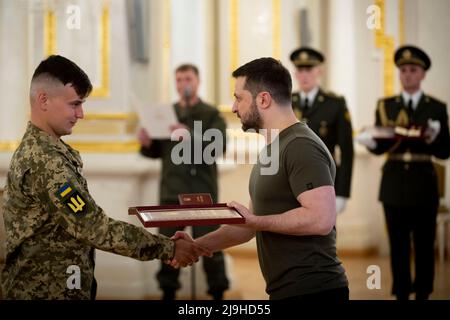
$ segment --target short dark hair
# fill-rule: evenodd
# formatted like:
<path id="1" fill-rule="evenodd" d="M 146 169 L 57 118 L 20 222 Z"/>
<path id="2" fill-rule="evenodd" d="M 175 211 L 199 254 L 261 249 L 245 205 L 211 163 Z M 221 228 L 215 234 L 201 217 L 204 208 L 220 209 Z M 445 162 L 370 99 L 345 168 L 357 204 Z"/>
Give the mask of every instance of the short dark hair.
<path id="1" fill-rule="evenodd" d="M 177 67 L 175 71 L 176 73 L 179 72 L 193 71 L 195 73 L 198 78 L 199 76 L 199 71 L 197 67 L 195 65 L 191 64 L 183 64 L 178 67 Z"/>
<path id="2" fill-rule="evenodd" d="M 92 84 L 86 73 L 72 61 L 60 55 L 50 55 L 49 57 L 41 62 L 36 69 L 32 77 L 32 81 L 42 75 L 49 76 L 58 80 L 64 85 L 71 84 L 80 98 L 81 97 L 86 97 L 92 92 Z"/>
<path id="3" fill-rule="evenodd" d="M 280 61 L 269 57 L 266 57 L 257 59 L 245 64 L 234 71 L 231 75 L 235 78 L 242 77 L 246 78 L 245 86 L 244 88 L 252 93 L 253 98 L 255 98 L 257 94 L 263 91 L 269 92 L 275 101 L 280 104 L 291 104 L 292 84 L 292 80 L 289 71 L 282 65 Z"/>

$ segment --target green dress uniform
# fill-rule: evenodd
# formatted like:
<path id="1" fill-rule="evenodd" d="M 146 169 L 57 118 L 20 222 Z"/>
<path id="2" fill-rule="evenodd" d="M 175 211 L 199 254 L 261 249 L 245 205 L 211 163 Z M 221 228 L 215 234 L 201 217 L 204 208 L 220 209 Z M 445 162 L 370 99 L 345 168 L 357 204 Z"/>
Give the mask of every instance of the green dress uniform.
<path id="1" fill-rule="evenodd" d="M 109 218 L 90 195 L 86 181 L 82 174 L 82 162 L 79 153 L 61 140 L 49 135 L 30 122 L 21 143 L 12 158 L 5 188 L 3 210 L 6 234 L 6 260 L 1 279 L 4 297 L 8 299 L 94 299 L 96 292 L 96 284 L 94 276 L 94 248 L 141 260 L 162 259 L 172 259 L 174 252 L 174 242 L 165 236 L 151 234 L 142 228 Z M 71 286 L 69 278 L 74 267 L 79 269 L 79 286 Z"/>
<path id="2" fill-rule="evenodd" d="M 436 218 L 439 200 L 437 176 L 431 160 L 432 156 L 442 159 L 448 158 L 450 154 L 450 144 L 447 109 L 445 104 L 428 95 L 423 94 L 411 118 L 409 118 L 406 103 L 400 95 L 379 100 L 376 112 L 376 126 L 395 126 L 408 127 L 412 125 L 419 126 L 426 126 L 429 119 L 438 120 L 441 125 L 440 133 L 432 144 L 427 144 L 422 140 L 407 140 L 399 141 L 377 140 L 377 147 L 370 151 L 376 154 L 387 154 L 387 159 L 382 170 L 382 178 L 379 193 L 379 200 L 383 203 L 386 217 L 391 249 L 391 262 L 393 277 L 393 283 L 392 294 L 403 297 L 414 291 L 418 294 L 428 295 L 433 291 L 434 269 L 434 246 L 436 223 Z M 416 266 L 416 276 L 412 285 L 410 267 L 410 234 L 412 230 L 413 235 Z"/>
<path id="3" fill-rule="evenodd" d="M 217 167 L 215 162 L 210 164 L 199 158 L 212 141 L 203 141 L 203 133 L 209 129 L 215 129 L 220 131 L 224 141 L 216 141 L 222 145 L 222 150 L 219 150 L 220 154 L 214 154 L 215 158 L 219 157 L 226 150 L 226 123 L 216 108 L 200 100 L 197 104 L 184 108 L 177 103 L 173 105 L 179 122 L 185 125 L 190 129 L 191 139 L 191 152 L 190 163 L 176 164 L 172 158 L 172 151 L 179 141 L 163 140 L 154 140 L 149 148 L 142 147 L 140 151 L 143 156 L 162 159 L 162 170 L 160 182 L 160 204 L 178 204 L 178 195 L 188 193 L 210 193 L 214 203 L 218 201 Z M 209 288 L 208 294 L 221 294 L 230 286 L 226 275 L 223 251 L 215 252 L 213 257 L 203 257 L 203 264 Z M 180 271 L 165 264 L 161 264 L 161 269 L 157 275 L 162 291 L 175 291 L 181 287 L 178 277 Z M 219 226 L 194 226 L 192 235 L 196 238 L 215 230 Z M 160 233 L 171 236 L 177 231 L 184 228 L 160 228 Z M 201 146 L 199 150 L 195 145 Z"/>
<path id="4" fill-rule="evenodd" d="M 436 138 L 429 144 L 424 139 L 384 140 L 377 140 L 376 148 L 370 151 L 376 154 L 387 154 L 387 159 L 382 170 L 382 177 L 379 194 L 379 200 L 383 203 L 391 250 L 391 264 L 393 279 L 392 293 L 399 299 L 408 299 L 411 292 L 416 292 L 416 299 L 426 299 L 433 290 L 434 272 L 434 246 L 437 214 L 439 201 L 437 175 L 431 160 L 433 156 L 442 159 L 447 159 L 450 155 L 450 140 L 447 109 L 446 104 L 428 95 L 421 93 L 416 108 L 412 107 L 412 101 L 403 101 L 403 96 L 395 96 L 379 100 L 377 105 L 375 125 L 386 127 L 427 127 L 429 120 L 440 122 L 440 130 Z M 397 66 L 410 65 L 420 66 L 425 71 L 431 67 L 431 60 L 425 52 L 415 46 L 402 46 L 395 52 L 394 59 Z M 415 259 L 415 279 L 413 284 L 410 268 L 411 234 L 414 243 Z"/>
<path id="5" fill-rule="evenodd" d="M 299 119 L 305 121 L 310 128 L 322 139 L 335 160 L 337 168 L 335 186 L 336 195 L 348 198 L 350 197 L 351 180 L 354 154 L 352 132 L 352 127 L 350 115 L 346 105 L 345 99 L 330 92 L 325 92 L 320 88 L 311 106 L 306 108 L 301 105 L 300 93 L 296 92 L 292 94 L 292 103 L 294 111 Z M 340 156 L 337 158 L 336 145 L 340 150 Z"/>
<path id="6" fill-rule="evenodd" d="M 200 100 L 196 105 L 191 106 L 187 109 L 181 107 L 178 103 L 173 106 L 179 122 L 185 125 L 190 129 L 191 139 L 191 151 L 190 164 L 177 164 L 172 159 L 172 151 L 175 146 L 179 144 L 179 141 L 172 141 L 168 139 L 154 140 L 149 148 L 142 147 L 140 151 L 143 156 L 154 158 L 161 158 L 162 162 L 162 170 L 160 182 L 160 191 L 159 196 L 161 204 L 169 204 L 178 203 L 178 194 L 187 193 L 210 193 L 214 202 L 217 202 L 218 198 L 217 168 L 215 162 L 211 164 L 206 163 L 195 154 L 195 144 L 199 144 L 198 140 L 202 140 L 203 134 L 207 129 L 215 129 L 220 130 L 223 138 L 221 142 L 223 146 L 221 152 L 224 152 L 226 147 L 226 123 L 220 115 L 219 111 L 214 107 L 205 103 Z M 208 141 L 201 141 L 201 148 L 202 156 L 204 149 L 212 142 Z M 202 132 L 194 132 L 194 121 L 201 125 Z M 221 154 L 216 155 L 218 158 Z"/>

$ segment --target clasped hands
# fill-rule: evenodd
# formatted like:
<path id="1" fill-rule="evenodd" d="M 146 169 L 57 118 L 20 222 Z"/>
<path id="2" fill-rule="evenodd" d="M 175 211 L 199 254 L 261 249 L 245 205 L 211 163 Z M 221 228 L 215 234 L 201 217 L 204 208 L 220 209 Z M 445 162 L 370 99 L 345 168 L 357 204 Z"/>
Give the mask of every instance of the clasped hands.
<path id="1" fill-rule="evenodd" d="M 198 261 L 200 256 L 205 256 L 212 257 L 212 251 L 198 244 L 193 240 L 189 234 L 183 231 L 177 231 L 171 238 L 175 243 L 175 253 L 172 259 L 164 261 L 165 263 L 170 265 L 175 268 L 190 266 L 194 263 Z"/>
<path id="2" fill-rule="evenodd" d="M 189 234 L 183 231 L 178 231 L 170 238 L 175 241 L 175 253 L 173 259 L 164 261 L 164 262 L 175 268 L 190 266 L 195 262 L 198 262 L 200 256 L 206 256 L 211 257 L 213 252 L 210 249 L 198 244 Z M 229 207 L 233 207 L 239 211 L 241 215 L 246 218 L 245 227 L 254 228 L 256 227 L 256 216 L 248 209 L 244 206 L 236 202 L 232 201 L 231 203 L 227 203 Z"/>

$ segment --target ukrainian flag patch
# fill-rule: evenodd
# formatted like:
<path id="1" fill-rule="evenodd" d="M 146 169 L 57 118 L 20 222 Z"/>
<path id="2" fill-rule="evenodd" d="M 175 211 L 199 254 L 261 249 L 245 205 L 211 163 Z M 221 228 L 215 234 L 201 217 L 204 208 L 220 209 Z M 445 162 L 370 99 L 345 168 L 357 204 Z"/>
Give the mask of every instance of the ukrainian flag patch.
<path id="1" fill-rule="evenodd" d="M 58 194 L 61 199 L 62 199 L 73 191 L 73 189 L 69 183 L 66 183 L 59 189 Z"/>
<path id="2" fill-rule="evenodd" d="M 88 206 L 85 199 L 80 193 L 71 183 L 67 182 L 56 192 L 58 197 L 69 211 L 70 212 L 78 215 L 87 212 Z"/>

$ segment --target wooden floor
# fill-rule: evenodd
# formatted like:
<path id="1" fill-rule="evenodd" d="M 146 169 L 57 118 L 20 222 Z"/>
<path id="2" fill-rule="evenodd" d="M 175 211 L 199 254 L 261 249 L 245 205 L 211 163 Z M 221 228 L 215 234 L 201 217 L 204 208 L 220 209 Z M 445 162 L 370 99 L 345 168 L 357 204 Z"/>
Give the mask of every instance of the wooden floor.
<path id="1" fill-rule="evenodd" d="M 394 298 L 390 293 L 392 280 L 391 279 L 390 265 L 388 257 L 374 256 L 342 256 L 340 257 L 346 270 L 350 285 L 350 299 L 355 300 L 390 300 Z M 235 290 L 227 293 L 225 299 L 253 299 L 262 300 L 269 299 L 265 291 L 265 284 L 260 271 L 258 261 L 254 254 L 247 254 L 232 255 L 235 278 L 236 276 Z M 450 300 L 450 262 L 448 258 L 443 265 L 436 262 L 436 272 L 434 286 L 434 291 L 430 298 L 434 300 Z M 367 288 L 367 279 L 371 274 L 367 274 L 367 268 L 372 265 L 380 266 L 381 284 L 380 289 L 373 289 L 371 290 Z M 413 294 L 409 299 L 414 299 Z"/>

